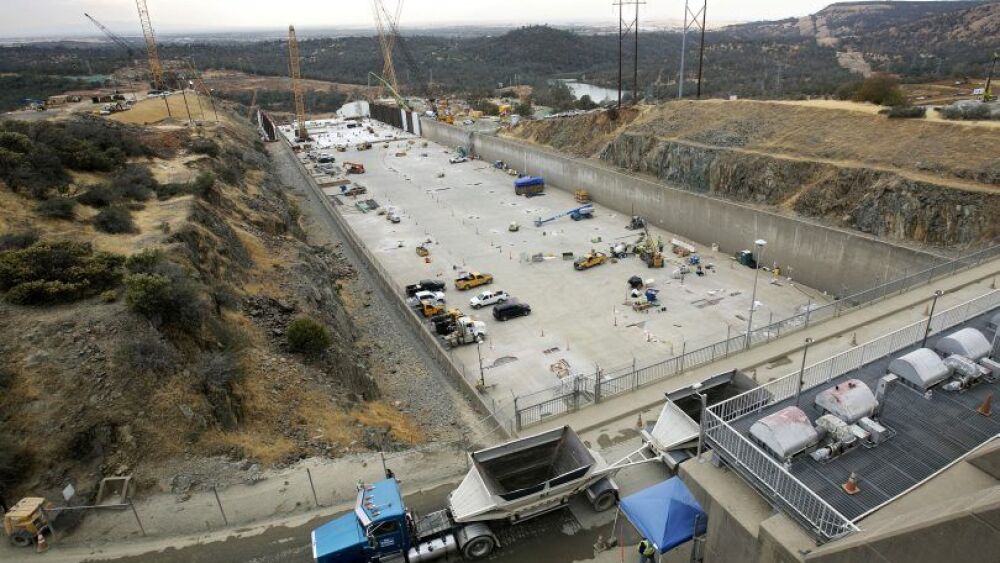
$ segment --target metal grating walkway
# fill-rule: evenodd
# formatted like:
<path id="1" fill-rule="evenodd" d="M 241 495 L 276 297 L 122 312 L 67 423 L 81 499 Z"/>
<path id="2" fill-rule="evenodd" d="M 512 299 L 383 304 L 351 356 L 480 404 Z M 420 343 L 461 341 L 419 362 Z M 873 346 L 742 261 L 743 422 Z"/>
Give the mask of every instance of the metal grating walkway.
<path id="1" fill-rule="evenodd" d="M 796 456 L 789 469 L 790 473 L 850 520 L 854 520 L 875 508 L 897 497 L 913 486 L 1000 433 L 1000 382 L 980 384 L 967 391 L 958 393 L 935 390 L 929 401 L 919 392 L 903 385 L 895 385 L 888 395 L 880 417 L 882 424 L 896 431 L 896 435 L 875 448 L 858 447 L 828 462 L 817 462 L 807 455 Z M 886 373 L 889 361 L 919 347 L 915 345 L 863 367 L 803 393 L 799 405 L 813 421 L 823 414 L 813 403 L 818 392 L 852 378 L 864 381 L 874 392 L 878 379 Z M 749 427 L 758 419 L 793 404 L 795 399 L 788 399 L 731 423 L 736 430 L 749 437 Z M 985 328 L 989 315 L 984 315 L 945 331 L 945 335 L 969 326 L 982 330 L 989 338 L 993 334 Z M 993 417 L 980 416 L 975 410 L 991 392 L 998 401 L 994 406 L 996 413 Z M 859 494 L 849 496 L 840 488 L 852 472 L 858 475 Z M 927 345 L 932 348 L 936 338 L 932 336 Z"/>

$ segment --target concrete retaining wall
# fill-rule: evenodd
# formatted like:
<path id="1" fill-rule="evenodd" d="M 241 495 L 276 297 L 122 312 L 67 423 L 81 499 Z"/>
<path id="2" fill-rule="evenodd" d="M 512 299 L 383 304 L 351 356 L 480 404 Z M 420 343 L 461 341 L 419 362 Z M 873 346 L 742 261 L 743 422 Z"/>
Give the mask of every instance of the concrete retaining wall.
<path id="1" fill-rule="evenodd" d="M 545 177 L 548 185 L 563 190 L 587 189 L 594 201 L 623 214 L 622 226 L 633 212 L 642 215 L 652 224 L 703 245 L 718 244 L 721 250 L 731 254 L 751 247 L 754 240 L 761 238 L 768 242 L 762 263 L 779 263 L 783 273 L 804 284 L 837 295 L 847 295 L 946 261 L 939 256 L 847 231 L 671 187 L 648 178 L 621 172 L 596 161 L 574 157 L 524 143 L 468 131 L 426 118 L 422 122 L 423 137 L 450 146 L 472 146 L 476 154 L 487 160 L 502 160 L 522 172 Z"/>

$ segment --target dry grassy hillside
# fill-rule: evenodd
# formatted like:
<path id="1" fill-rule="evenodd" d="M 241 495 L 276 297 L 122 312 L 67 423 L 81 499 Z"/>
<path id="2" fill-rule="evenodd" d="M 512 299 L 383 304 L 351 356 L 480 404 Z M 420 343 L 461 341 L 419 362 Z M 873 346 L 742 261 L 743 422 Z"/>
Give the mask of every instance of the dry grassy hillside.
<path id="1" fill-rule="evenodd" d="M 336 456 L 369 448 L 398 447 L 424 440 L 424 429 L 383 398 L 375 379 L 392 367 L 374 357 L 374 347 L 353 320 L 369 298 L 352 287 L 353 270 L 334 248 L 309 245 L 299 224 L 299 211 L 275 177 L 263 143 L 233 115 L 194 132 L 176 126 L 140 103 L 131 120 L 160 123 L 149 127 L 113 125 L 105 120 L 84 120 L 87 130 L 118 133 L 138 153 L 104 171 L 67 168 L 68 177 L 45 179 L 24 162 L 44 161 L 53 145 L 61 160 L 83 168 L 95 166 L 80 154 L 120 157 L 113 147 L 103 153 L 63 129 L 40 129 L 38 124 L 0 126 L 0 222 L 0 484 L 9 492 L 53 492 L 71 480 L 85 497 L 103 475 L 134 473 L 143 487 L 161 479 L 159 463 L 182 458 L 187 464 L 214 455 L 263 464 L 285 464 L 309 455 Z M 98 218 L 112 208 L 132 218 L 131 228 L 111 233 Z M 292 327 L 303 317 L 314 321 L 304 333 Z"/>
<path id="2" fill-rule="evenodd" d="M 944 245 L 982 243 L 1000 237 L 996 219 L 1000 211 L 1000 128 L 929 120 L 891 120 L 872 111 L 856 111 L 842 107 L 788 103 L 716 100 L 675 102 L 642 108 L 639 117 L 618 127 L 595 125 L 604 117 L 596 113 L 574 118 L 523 123 L 507 134 L 577 155 L 599 158 L 612 165 L 651 175 L 686 189 L 774 207 L 886 237 Z"/>

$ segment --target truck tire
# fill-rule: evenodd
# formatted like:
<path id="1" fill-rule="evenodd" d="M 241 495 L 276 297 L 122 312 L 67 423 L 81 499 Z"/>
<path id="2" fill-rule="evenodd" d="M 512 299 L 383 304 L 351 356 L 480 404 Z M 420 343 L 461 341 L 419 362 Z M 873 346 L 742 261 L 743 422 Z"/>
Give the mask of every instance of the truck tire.
<path id="1" fill-rule="evenodd" d="M 486 558 L 492 553 L 496 546 L 494 539 L 489 536 L 480 536 L 472 539 L 463 546 L 462 553 L 464 558 L 468 560 L 477 560 Z"/>
<path id="2" fill-rule="evenodd" d="M 34 536 L 29 532 L 24 530 L 20 530 L 12 533 L 10 537 L 10 541 L 14 546 L 21 547 L 30 547 L 34 542 Z"/>
<path id="3" fill-rule="evenodd" d="M 617 501 L 617 493 L 613 490 L 606 490 L 601 493 L 595 498 L 591 502 L 593 509 L 597 512 L 602 512 L 614 507 Z"/>

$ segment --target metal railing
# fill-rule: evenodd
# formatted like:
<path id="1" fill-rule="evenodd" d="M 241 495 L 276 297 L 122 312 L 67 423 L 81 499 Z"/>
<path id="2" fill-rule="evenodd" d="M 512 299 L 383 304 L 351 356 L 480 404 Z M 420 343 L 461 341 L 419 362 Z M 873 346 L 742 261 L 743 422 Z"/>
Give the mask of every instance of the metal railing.
<path id="1" fill-rule="evenodd" d="M 796 371 L 730 399 L 716 404 L 705 411 L 703 421 L 706 442 L 750 484 L 817 536 L 820 541 L 828 541 L 857 530 L 856 526 L 788 472 L 786 468 L 731 426 L 733 422 L 794 396 L 799 388 L 800 373 Z M 801 390 L 808 390 L 921 341 L 929 325 L 932 332 L 940 332 L 1000 306 L 1000 289 L 988 293 L 935 315 L 930 320 L 922 320 L 806 367 L 801 376 Z"/>
<path id="2" fill-rule="evenodd" d="M 676 356 L 644 365 L 633 364 L 614 370 L 599 369 L 592 373 L 572 376 L 555 386 L 515 398 L 513 407 L 516 431 L 555 416 L 579 409 L 677 375 L 692 368 L 704 365 L 808 327 L 814 323 L 838 317 L 844 314 L 901 294 L 910 289 L 928 284 L 935 280 L 985 263 L 1000 257 L 1000 244 L 980 251 L 874 287 L 822 306 L 815 306 L 810 302 L 804 305 L 797 314 L 753 329 L 750 333 L 728 334 L 720 341 L 682 353 Z"/>

